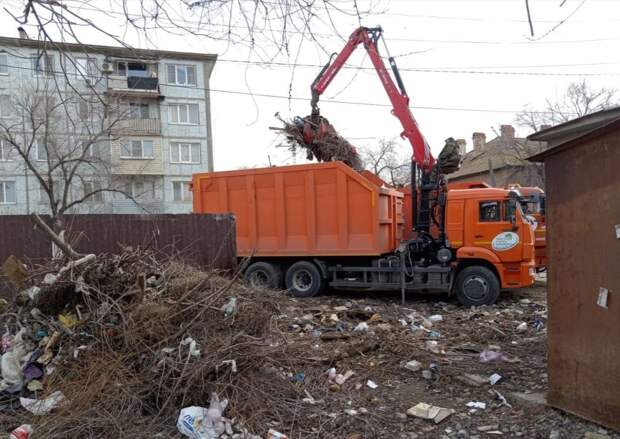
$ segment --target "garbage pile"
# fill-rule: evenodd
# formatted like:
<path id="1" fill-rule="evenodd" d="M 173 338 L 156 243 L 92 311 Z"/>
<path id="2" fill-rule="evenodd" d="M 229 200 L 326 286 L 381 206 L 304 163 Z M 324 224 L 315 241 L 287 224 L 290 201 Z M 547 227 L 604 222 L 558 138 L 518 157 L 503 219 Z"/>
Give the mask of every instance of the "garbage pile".
<path id="1" fill-rule="evenodd" d="M 315 159 L 320 162 L 337 161 L 342 161 L 352 168 L 358 171 L 363 170 L 362 160 L 354 146 L 341 136 L 337 132 L 327 119 L 320 117 L 320 122 L 317 123 L 311 115 L 304 117 L 296 117 L 290 121 L 279 118 L 283 125 L 282 132 L 286 142 L 290 150 L 294 151 L 298 148 L 302 148 L 306 151 L 307 159 L 311 160 Z M 303 134 L 306 127 L 312 127 L 315 134 L 309 136 Z"/>
<path id="2" fill-rule="evenodd" d="M 162 262 L 150 251 L 127 249 L 118 255 L 88 255 L 80 264 L 49 261 L 46 265 L 27 269 L 28 275 L 9 312 L 2 315 L 1 324 L 3 329 L 0 392 L 0 422 L 8 432 L 23 424 L 33 429 L 37 437 L 54 438 L 81 437 L 151 437 L 168 432 L 175 433 L 177 420 L 188 432 L 187 413 L 212 405 L 219 407 L 219 416 L 213 416 L 213 407 L 204 409 L 209 415 L 197 423 L 195 438 L 208 439 L 223 437 L 253 438 L 251 431 L 266 432 L 262 414 L 268 411 L 271 417 L 288 418 L 292 413 L 286 402 L 301 393 L 289 380 L 275 380 L 269 364 L 286 365 L 288 361 L 283 354 L 281 338 L 273 326 L 273 319 L 278 313 L 279 293 L 247 289 L 242 283 L 213 271 L 204 272 L 172 259 Z M 226 417 L 222 414 L 226 405 L 217 402 L 218 394 L 228 399 Z"/>
<path id="3" fill-rule="evenodd" d="M 305 299 L 289 298 L 285 293 L 248 288 L 238 281 L 239 273 L 225 276 L 215 271 L 202 271 L 174 259 L 159 261 L 151 251 L 127 248 L 120 255 L 85 256 L 82 263 L 52 262 L 24 270 L 23 283 L 0 320 L 3 329 L 0 395 L 0 427 L 15 438 L 117 438 L 270 439 L 479 438 L 495 435 L 510 437 L 583 437 L 586 432 L 607 435 L 605 431 L 545 406 L 547 301 L 541 288 L 508 294 L 495 306 L 467 309 L 441 297 L 416 297 L 403 307 L 398 295 L 335 294 Z"/>

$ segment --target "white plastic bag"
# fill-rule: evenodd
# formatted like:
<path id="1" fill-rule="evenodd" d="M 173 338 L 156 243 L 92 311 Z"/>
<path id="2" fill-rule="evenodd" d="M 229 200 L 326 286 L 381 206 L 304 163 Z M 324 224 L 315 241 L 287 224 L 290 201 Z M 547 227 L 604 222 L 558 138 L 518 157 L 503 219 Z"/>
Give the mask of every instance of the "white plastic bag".
<path id="1" fill-rule="evenodd" d="M 220 402 L 219 397 L 213 392 L 209 407 L 207 408 L 194 406 L 183 408 L 180 413 L 177 423 L 177 429 L 184 435 L 192 439 L 216 439 L 225 432 L 225 424 L 222 419 L 223 413 L 228 403 L 226 399 Z"/>
<path id="2" fill-rule="evenodd" d="M 61 405 L 65 400 L 65 395 L 60 391 L 55 391 L 45 399 L 39 400 L 21 397 L 20 402 L 23 408 L 24 408 L 35 415 L 43 415 L 48 413 L 55 408 Z"/>

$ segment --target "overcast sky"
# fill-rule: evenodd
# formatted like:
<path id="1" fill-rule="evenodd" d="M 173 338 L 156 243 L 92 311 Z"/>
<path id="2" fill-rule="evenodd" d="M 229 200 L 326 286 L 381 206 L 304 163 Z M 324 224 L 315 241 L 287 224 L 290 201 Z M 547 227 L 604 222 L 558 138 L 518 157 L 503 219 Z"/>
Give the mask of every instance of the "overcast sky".
<path id="1" fill-rule="evenodd" d="M 536 41 L 531 41 L 523 0 L 381 0 L 357 0 L 362 11 L 372 4 L 376 12 L 363 20 L 365 26 L 381 25 L 392 56 L 404 54 L 397 59 L 412 105 L 412 111 L 436 156 L 446 137 L 465 138 L 470 149 L 472 131 L 483 131 L 490 139 L 499 125 L 513 123 L 516 113 L 526 105 L 541 107 L 545 99 L 560 96 L 569 83 L 585 76 L 594 87 L 620 88 L 620 61 L 618 53 L 620 38 L 620 0 L 530 0 Z M 193 36 L 175 36 L 160 30 L 152 31 L 148 39 L 121 26 L 121 16 L 113 13 L 105 17 L 96 16 L 98 21 L 136 47 L 216 53 L 220 56 L 211 80 L 216 171 L 266 165 L 270 156 L 272 164 L 289 164 L 303 161 L 303 154 L 294 157 L 290 151 L 277 147 L 280 139 L 269 127 L 280 125 L 273 115 L 277 112 L 287 117 L 309 114 L 309 85 L 329 56 L 315 43 L 308 40 L 300 44 L 300 35 L 293 35 L 291 56 L 280 55 L 267 65 L 244 62 L 266 59 L 244 45 L 233 45 Z M 344 69 L 323 96 L 321 111 L 344 136 L 357 146 L 373 145 L 379 139 L 399 137 L 400 123 L 390 114 L 389 101 L 373 69 Z M 338 52 L 345 43 L 329 24 L 317 24 L 315 28 L 321 46 L 328 52 Z M 358 25 L 357 18 L 335 14 L 335 27 L 345 39 Z M 15 22 L 6 14 L 1 14 L 2 36 L 17 36 Z M 349 62 L 350 67 L 372 66 L 360 47 Z M 83 28 L 84 41 L 106 43 L 95 31 Z M 92 0 L 90 4 L 115 9 L 115 0 Z M 267 55 L 275 53 L 276 48 L 258 40 Z M 518 136 L 530 134 L 525 127 L 516 127 Z M 9 7 L 22 4 L 21 0 L 4 0 Z M 403 154 L 410 154 L 410 146 L 401 141 Z M 337 0 L 336 4 L 351 5 L 353 1 Z M 334 103 L 329 99 L 363 104 Z M 289 87 L 291 96 L 299 99 L 288 101 Z M 85 8 L 84 14 L 97 14 Z M 422 72 L 411 69 L 436 70 Z"/>

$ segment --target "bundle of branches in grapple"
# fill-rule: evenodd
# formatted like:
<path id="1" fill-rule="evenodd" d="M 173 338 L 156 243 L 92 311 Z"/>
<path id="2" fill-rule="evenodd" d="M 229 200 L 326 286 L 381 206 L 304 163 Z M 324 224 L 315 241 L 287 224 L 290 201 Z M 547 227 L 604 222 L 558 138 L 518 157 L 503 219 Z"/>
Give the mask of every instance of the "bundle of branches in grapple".
<path id="1" fill-rule="evenodd" d="M 320 117 L 316 120 L 311 116 L 303 117 L 296 117 L 291 121 L 287 121 L 277 116 L 284 126 L 281 130 L 285 138 L 287 146 L 293 151 L 299 148 L 305 149 L 309 161 L 315 159 L 320 162 L 337 161 L 341 161 L 357 171 L 361 171 L 363 168 L 362 161 L 354 146 L 341 136 L 337 132 L 327 119 Z M 309 131 L 313 134 L 308 135 Z"/>

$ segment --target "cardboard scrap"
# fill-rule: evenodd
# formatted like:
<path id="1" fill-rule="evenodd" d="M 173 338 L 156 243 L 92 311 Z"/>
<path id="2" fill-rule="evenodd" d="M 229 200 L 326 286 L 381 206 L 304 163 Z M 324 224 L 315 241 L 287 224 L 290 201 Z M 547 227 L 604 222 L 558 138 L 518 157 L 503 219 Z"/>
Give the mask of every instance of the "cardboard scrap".
<path id="1" fill-rule="evenodd" d="M 421 402 L 407 410 L 407 414 L 410 416 L 416 417 L 424 419 L 433 420 L 435 424 L 438 424 L 455 412 L 455 410 L 432 405 L 425 403 Z"/>

